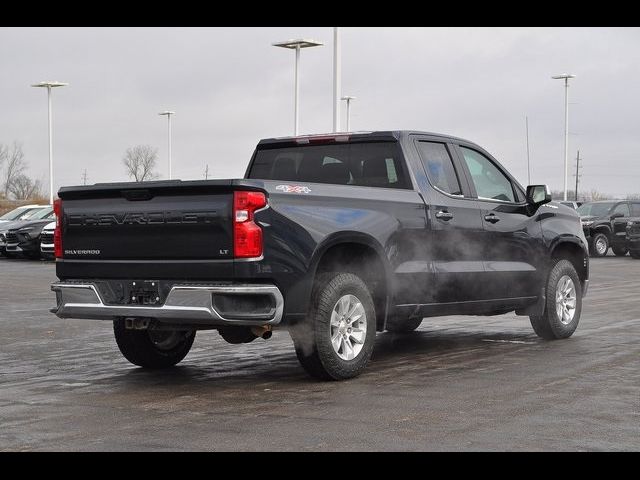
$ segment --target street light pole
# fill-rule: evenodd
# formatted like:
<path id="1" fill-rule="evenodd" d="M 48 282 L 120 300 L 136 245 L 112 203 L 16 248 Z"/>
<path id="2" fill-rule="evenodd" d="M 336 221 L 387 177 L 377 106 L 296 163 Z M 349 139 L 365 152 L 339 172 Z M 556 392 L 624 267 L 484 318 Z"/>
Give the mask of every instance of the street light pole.
<path id="1" fill-rule="evenodd" d="M 299 71 L 300 51 L 300 47 L 298 44 L 295 49 L 295 64 L 294 87 L 294 136 L 297 136 L 299 131 Z"/>
<path id="2" fill-rule="evenodd" d="M 353 96 L 344 96 L 340 99 L 346 101 L 346 131 L 348 132 L 352 131 L 350 129 L 350 104 L 351 100 L 355 100 L 357 98 Z"/>
<path id="3" fill-rule="evenodd" d="M 334 48 L 333 65 L 333 72 L 334 76 L 333 81 L 333 132 L 338 132 L 340 129 L 340 106 L 341 84 L 341 52 L 340 47 L 339 28 L 334 26 L 334 35 L 333 44 Z M 347 126 L 347 132 L 349 129 Z M 347 107 L 348 109 L 348 102 Z"/>
<path id="4" fill-rule="evenodd" d="M 528 120 L 528 116 L 525 117 L 526 129 L 526 138 L 527 160 L 527 165 L 528 181 L 527 185 L 531 185 L 530 170 L 530 161 L 529 140 L 529 135 Z"/>
<path id="5" fill-rule="evenodd" d="M 49 169 L 50 205 L 53 205 L 53 151 L 52 128 L 52 102 L 51 89 L 57 87 L 67 86 L 68 83 L 53 81 L 48 81 L 31 85 L 32 87 L 47 88 L 48 96 L 48 129 L 49 151 Z"/>
<path id="6" fill-rule="evenodd" d="M 299 126 L 299 73 L 300 51 L 303 48 L 307 48 L 324 45 L 323 43 L 308 39 L 299 39 L 295 40 L 289 40 L 281 42 L 277 42 L 272 44 L 274 46 L 295 50 L 294 88 L 294 136 L 298 136 Z"/>
<path id="7" fill-rule="evenodd" d="M 168 122 L 168 179 L 171 180 L 172 178 L 172 168 L 171 135 L 171 115 L 176 113 L 172 111 L 165 111 L 158 114 L 158 115 L 163 116 L 167 116 Z"/>
<path id="8" fill-rule="evenodd" d="M 564 79 L 565 91 L 565 127 L 564 150 L 564 201 L 567 201 L 568 179 L 568 151 L 569 147 L 568 142 L 569 129 L 568 94 L 569 85 L 568 80 L 571 78 L 575 78 L 575 75 L 569 74 L 563 74 L 559 75 L 550 77 L 553 79 Z"/>

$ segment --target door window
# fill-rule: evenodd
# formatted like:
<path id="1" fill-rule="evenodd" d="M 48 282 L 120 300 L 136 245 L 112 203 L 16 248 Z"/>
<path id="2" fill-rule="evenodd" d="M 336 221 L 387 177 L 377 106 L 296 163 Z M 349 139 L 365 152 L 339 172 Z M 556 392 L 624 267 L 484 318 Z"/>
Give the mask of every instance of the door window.
<path id="1" fill-rule="evenodd" d="M 621 213 L 622 213 L 624 217 L 628 217 L 630 216 L 629 207 L 627 204 L 623 203 L 622 204 L 618 204 L 613 211 L 612 214 Z"/>
<path id="2" fill-rule="evenodd" d="M 640 203 L 632 203 L 631 208 L 633 217 L 640 217 Z"/>
<path id="3" fill-rule="evenodd" d="M 458 176 L 449 153 L 445 144 L 433 142 L 419 141 L 418 146 L 420 156 L 430 182 L 433 186 L 446 193 L 453 195 L 463 195 Z"/>
<path id="4" fill-rule="evenodd" d="M 497 166 L 490 160 L 480 153 L 465 147 L 461 147 L 463 157 L 471 175 L 477 194 L 479 198 L 505 201 L 510 202 L 515 202 L 514 191 L 511 182 Z"/>

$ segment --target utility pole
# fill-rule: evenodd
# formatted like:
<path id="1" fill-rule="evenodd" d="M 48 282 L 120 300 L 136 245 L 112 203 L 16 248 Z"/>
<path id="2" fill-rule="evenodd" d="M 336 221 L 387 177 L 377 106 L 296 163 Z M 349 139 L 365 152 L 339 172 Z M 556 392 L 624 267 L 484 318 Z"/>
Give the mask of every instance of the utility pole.
<path id="1" fill-rule="evenodd" d="M 209 167 L 207 163 L 206 167 L 204 177 L 205 175 L 205 180 L 207 180 L 208 179 L 208 175 Z"/>
<path id="2" fill-rule="evenodd" d="M 578 199 L 578 193 L 579 177 L 581 177 L 581 174 L 579 173 L 580 165 L 580 152 L 578 149 L 577 153 L 576 164 L 576 172 L 574 176 L 576 177 L 575 192 L 575 200 L 577 203 Z"/>
<path id="3" fill-rule="evenodd" d="M 83 185 L 87 185 L 87 171 L 85 168 L 82 176 L 83 181 Z"/>

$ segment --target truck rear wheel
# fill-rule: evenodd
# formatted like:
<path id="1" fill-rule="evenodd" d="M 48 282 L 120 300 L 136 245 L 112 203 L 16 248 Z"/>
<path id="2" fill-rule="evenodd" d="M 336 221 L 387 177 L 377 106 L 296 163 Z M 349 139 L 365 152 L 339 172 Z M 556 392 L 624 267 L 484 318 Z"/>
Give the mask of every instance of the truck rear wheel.
<path id="1" fill-rule="evenodd" d="M 125 328 L 125 319 L 114 320 L 114 331 L 116 342 L 123 356 L 130 362 L 141 367 L 151 369 L 159 369 L 171 367 L 179 363 L 188 353 L 195 339 L 195 330 L 156 330 L 150 329 L 138 330 Z"/>
<path id="2" fill-rule="evenodd" d="M 582 293 L 580 281 L 573 265 L 570 261 L 561 259 L 554 265 L 549 274 L 546 287 L 546 303 L 544 312 L 542 316 L 530 316 L 531 324 L 536 334 L 542 338 L 549 340 L 568 338 L 573 334 L 578 325 L 581 313 L 582 301 Z"/>
<path id="3" fill-rule="evenodd" d="M 405 318 L 396 316 L 392 316 L 387 319 L 386 330 L 393 333 L 409 333 L 414 331 L 421 325 L 422 321 L 422 317 L 412 318 Z"/>
<path id="4" fill-rule="evenodd" d="M 619 246 L 613 246 L 611 247 L 613 252 L 616 256 L 624 256 L 627 254 L 628 250 L 625 245 L 621 247 Z"/>
<path id="5" fill-rule="evenodd" d="M 307 319 L 291 327 L 289 331 L 294 343 L 297 356 L 302 366 L 311 376 L 325 380 L 340 380 L 358 376 L 366 366 L 372 354 L 376 332 L 376 319 L 374 302 L 366 285 L 358 276 L 350 273 L 332 273 L 319 274 L 313 290 L 310 310 Z"/>
<path id="6" fill-rule="evenodd" d="M 596 233 L 593 238 L 591 245 L 591 255 L 595 257 L 601 257 L 606 256 L 607 252 L 609 248 L 609 241 L 606 234 L 602 233 Z"/>

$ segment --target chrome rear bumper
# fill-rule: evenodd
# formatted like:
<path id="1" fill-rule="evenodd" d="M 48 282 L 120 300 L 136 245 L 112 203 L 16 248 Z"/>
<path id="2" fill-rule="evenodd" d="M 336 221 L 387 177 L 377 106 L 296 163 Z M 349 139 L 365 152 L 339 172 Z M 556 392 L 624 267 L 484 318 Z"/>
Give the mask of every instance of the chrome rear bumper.
<path id="1" fill-rule="evenodd" d="M 209 325 L 278 325 L 282 318 L 284 303 L 283 296 L 275 285 L 256 284 L 194 285 L 177 285 L 172 287 L 166 298 L 164 304 L 155 306 L 145 305 L 106 305 L 94 283 L 56 282 L 51 285 L 52 291 L 56 292 L 57 307 L 50 311 L 61 318 L 73 318 L 111 320 L 124 317 L 139 317 L 155 319 L 161 322 Z M 213 297 L 215 294 L 244 296 L 253 295 L 270 296 L 273 300 L 273 307 L 269 312 L 257 313 L 246 312 L 241 318 L 227 318 L 214 307 Z"/>

